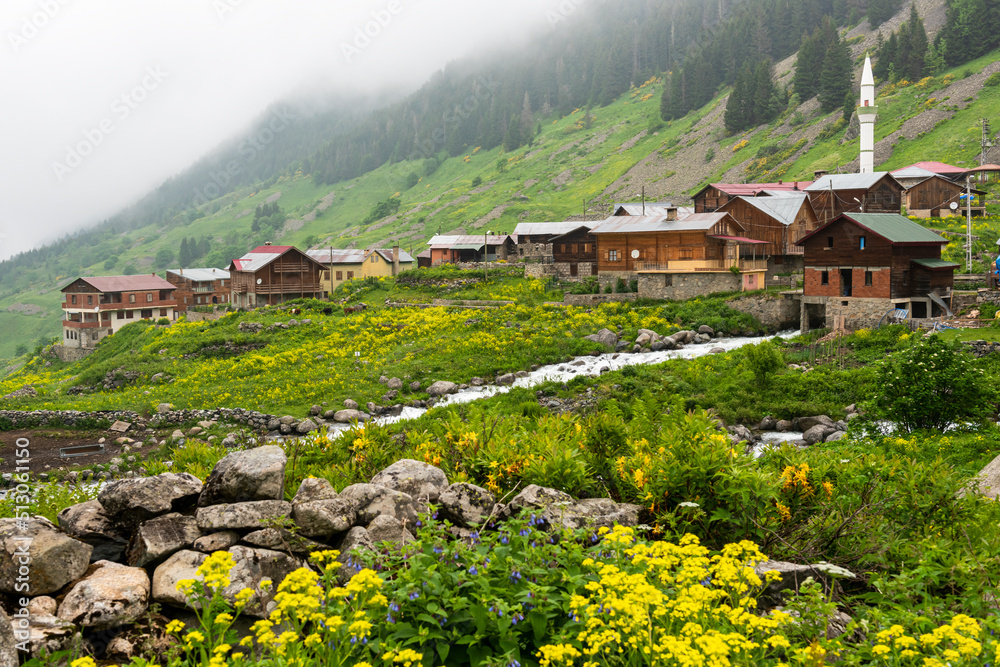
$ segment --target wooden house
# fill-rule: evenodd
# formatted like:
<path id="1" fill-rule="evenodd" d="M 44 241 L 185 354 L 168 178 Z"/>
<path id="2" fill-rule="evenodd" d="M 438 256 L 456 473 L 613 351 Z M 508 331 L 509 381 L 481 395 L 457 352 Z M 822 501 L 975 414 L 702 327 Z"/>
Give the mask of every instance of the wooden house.
<path id="1" fill-rule="evenodd" d="M 174 296 L 176 286 L 155 275 L 80 277 L 62 288 L 65 298 L 62 307 L 63 313 L 63 343 L 64 347 L 93 348 L 102 339 L 134 321 L 164 318 L 174 319 L 177 302 Z"/>
<path id="2" fill-rule="evenodd" d="M 588 232 L 596 223 L 572 221 L 564 222 L 540 222 L 520 223 L 515 227 L 513 235 L 516 239 L 517 257 L 529 261 L 551 262 L 553 255 L 552 239 L 577 231 L 581 228 L 585 228 Z"/>
<path id="3" fill-rule="evenodd" d="M 504 234 L 484 235 L 436 235 L 428 242 L 431 252 L 431 266 L 438 266 L 446 263 L 475 262 L 505 260 L 516 256 L 517 250 L 515 242 L 511 235 Z"/>
<path id="4" fill-rule="evenodd" d="M 755 249 L 756 254 L 763 254 L 778 258 L 778 264 L 783 263 L 784 256 L 793 255 L 800 256 L 802 251 L 800 246 L 794 245 L 797 240 L 818 227 L 818 219 L 807 194 L 803 192 L 769 191 L 754 197 L 741 196 L 733 198 L 719 210 L 728 213 L 743 227 L 743 235 L 751 239 L 767 243 Z"/>
<path id="5" fill-rule="evenodd" d="M 780 181 L 775 183 L 753 183 L 743 184 L 711 183 L 693 195 L 694 213 L 709 213 L 717 211 L 727 203 L 730 199 L 741 196 L 754 197 L 764 193 L 781 191 L 790 192 L 797 192 L 805 189 L 809 182 L 786 182 Z"/>
<path id="6" fill-rule="evenodd" d="M 901 209 L 903 187 L 888 171 L 857 174 L 826 174 L 804 189 L 809 196 L 813 208 L 821 225 L 829 222 L 844 213 L 890 213 L 899 214 Z"/>
<path id="7" fill-rule="evenodd" d="M 890 309 L 902 309 L 917 319 L 951 313 L 946 299 L 950 298 L 957 264 L 942 260 L 941 251 L 947 240 L 900 214 L 872 213 L 845 213 L 797 241 L 804 249 L 805 281 L 803 295 L 803 329 L 824 321 L 829 325 L 831 316 L 862 320 L 862 326 L 873 326 Z"/>
<path id="8" fill-rule="evenodd" d="M 918 168 L 941 176 L 950 180 L 954 180 L 960 182 L 964 182 L 966 176 L 970 170 L 960 167 L 937 161 L 921 161 L 903 169 Z"/>
<path id="9" fill-rule="evenodd" d="M 310 258 L 323 265 L 324 269 L 321 275 L 322 287 L 327 293 L 331 293 L 343 283 L 362 277 L 362 273 L 366 251 L 361 249 L 340 249 L 328 248 L 310 250 L 306 253 Z"/>
<path id="10" fill-rule="evenodd" d="M 902 181 L 906 188 L 903 194 L 903 201 L 907 214 L 922 218 L 936 217 L 965 216 L 967 211 L 966 193 L 967 189 L 963 184 L 935 174 L 931 174 L 925 178 Z M 976 188 L 968 188 L 971 198 L 968 208 L 973 216 L 979 217 L 987 215 L 983 198 L 987 193 Z M 953 211 L 951 207 L 952 203 L 958 204 Z"/>
<path id="11" fill-rule="evenodd" d="M 654 202 L 636 203 L 619 203 L 613 204 L 612 217 L 627 216 L 640 216 L 665 215 L 669 219 L 676 219 L 687 216 L 694 212 L 693 208 L 676 206 L 669 202 Z"/>
<path id="12" fill-rule="evenodd" d="M 321 277 L 325 266 L 293 246 L 277 246 L 266 244 L 256 248 L 240 258 L 232 261 L 229 267 L 232 287 L 232 304 L 241 309 L 280 304 L 285 301 L 300 298 L 323 298 L 324 292 Z"/>
<path id="13" fill-rule="evenodd" d="M 176 312 L 182 313 L 193 307 L 204 306 L 229 305 L 231 296 L 230 275 L 227 270 L 212 268 L 179 269 L 166 271 L 166 280 L 176 287 L 174 298 L 177 302 Z"/>

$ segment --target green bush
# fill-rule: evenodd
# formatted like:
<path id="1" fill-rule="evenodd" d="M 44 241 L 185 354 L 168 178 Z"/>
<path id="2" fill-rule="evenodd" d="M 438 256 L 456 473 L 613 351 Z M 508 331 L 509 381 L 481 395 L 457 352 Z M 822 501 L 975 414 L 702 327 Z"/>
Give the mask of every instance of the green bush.
<path id="1" fill-rule="evenodd" d="M 996 72 L 991 75 L 981 84 L 985 87 L 994 87 L 1000 85 L 1000 72 Z"/>
<path id="2" fill-rule="evenodd" d="M 766 387 L 770 385 L 773 377 L 785 364 L 782 352 L 770 341 L 764 341 L 756 345 L 749 345 L 742 348 L 746 366 L 753 376 L 758 387 Z"/>
<path id="3" fill-rule="evenodd" d="M 983 424 L 993 413 L 997 392 L 961 342 L 955 341 L 949 342 L 940 336 L 932 335 L 917 340 L 901 351 L 885 358 L 877 363 L 875 390 L 868 400 L 868 408 L 874 416 L 894 422 L 901 429 L 908 432 L 920 429 L 933 429 L 942 430 L 951 424 L 971 422 Z"/>

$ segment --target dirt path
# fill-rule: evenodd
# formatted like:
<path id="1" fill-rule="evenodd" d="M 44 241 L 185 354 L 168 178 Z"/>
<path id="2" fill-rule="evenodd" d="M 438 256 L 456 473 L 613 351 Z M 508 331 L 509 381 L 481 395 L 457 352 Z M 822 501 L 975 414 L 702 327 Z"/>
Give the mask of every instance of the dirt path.
<path id="1" fill-rule="evenodd" d="M 35 474 L 108 462 L 121 453 L 121 446 L 114 442 L 118 434 L 95 432 L 77 432 L 46 428 L 0 432 L 0 473 L 13 473 L 16 466 L 17 441 L 22 438 L 27 439 L 30 456 L 29 471 Z M 101 454 L 94 454 L 68 459 L 61 459 L 59 450 L 65 447 L 97 444 L 101 437 L 105 438 L 105 451 Z"/>

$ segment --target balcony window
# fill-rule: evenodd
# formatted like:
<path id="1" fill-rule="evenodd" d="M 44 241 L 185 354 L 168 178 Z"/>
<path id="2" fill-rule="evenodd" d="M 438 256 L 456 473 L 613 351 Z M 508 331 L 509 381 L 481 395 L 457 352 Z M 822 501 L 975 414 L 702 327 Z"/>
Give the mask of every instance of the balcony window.
<path id="1" fill-rule="evenodd" d="M 73 304 L 77 304 L 77 297 L 76 295 L 72 295 L 71 298 L 71 303 Z"/>
<path id="2" fill-rule="evenodd" d="M 130 294 L 129 297 L 129 303 L 135 303 L 136 301 L 136 295 L 134 294 Z"/>
<path id="3" fill-rule="evenodd" d="M 153 300 L 153 294 L 151 293 L 147 293 L 146 295 L 146 299 L 147 303 L 152 302 Z"/>
<path id="4" fill-rule="evenodd" d="M 87 301 L 88 305 L 93 305 L 93 297 L 92 295 L 88 295 L 87 297 Z"/>

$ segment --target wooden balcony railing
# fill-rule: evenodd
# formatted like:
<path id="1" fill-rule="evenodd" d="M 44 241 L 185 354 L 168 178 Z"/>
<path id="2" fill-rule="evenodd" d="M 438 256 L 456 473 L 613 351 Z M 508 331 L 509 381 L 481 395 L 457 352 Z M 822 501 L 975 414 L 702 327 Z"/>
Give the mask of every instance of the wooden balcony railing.
<path id="1" fill-rule="evenodd" d="M 638 272 L 716 272 L 729 271 L 735 264 L 742 272 L 767 270 L 767 259 L 740 259 L 738 260 L 685 260 L 673 262 L 634 262 L 634 270 Z"/>

